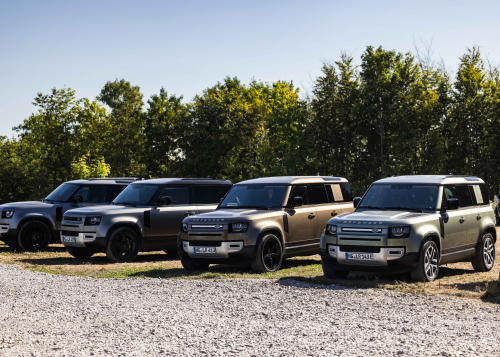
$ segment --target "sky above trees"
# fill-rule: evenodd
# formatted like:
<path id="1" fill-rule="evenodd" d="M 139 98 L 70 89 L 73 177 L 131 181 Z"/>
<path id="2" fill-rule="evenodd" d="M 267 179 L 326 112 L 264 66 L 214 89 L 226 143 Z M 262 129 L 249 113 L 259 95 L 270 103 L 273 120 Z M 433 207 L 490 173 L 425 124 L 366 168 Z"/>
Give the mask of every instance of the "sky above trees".
<path id="1" fill-rule="evenodd" d="M 95 98 L 107 81 L 124 78 L 140 87 L 145 100 L 158 93 L 161 87 L 188 100 L 227 76 L 236 76 L 245 84 L 253 78 L 267 82 L 292 81 L 303 96 L 313 90 L 314 81 L 321 73 L 323 62 L 338 59 L 342 50 L 352 56 L 358 66 L 362 54 L 370 44 L 405 53 L 414 49 L 414 42 L 433 41 L 434 60 L 443 60 L 451 73 L 456 73 L 460 58 L 468 47 L 480 46 L 482 54 L 493 62 L 500 61 L 500 48 L 498 44 L 500 1 L 426 1 L 412 2 L 390 1 L 360 1 L 352 2 L 330 1 L 140 1 L 43 1 L 0 1 L 0 135 L 13 136 L 12 127 L 19 125 L 37 109 L 31 103 L 38 92 L 48 93 L 53 88 L 72 87 L 80 97 Z"/>

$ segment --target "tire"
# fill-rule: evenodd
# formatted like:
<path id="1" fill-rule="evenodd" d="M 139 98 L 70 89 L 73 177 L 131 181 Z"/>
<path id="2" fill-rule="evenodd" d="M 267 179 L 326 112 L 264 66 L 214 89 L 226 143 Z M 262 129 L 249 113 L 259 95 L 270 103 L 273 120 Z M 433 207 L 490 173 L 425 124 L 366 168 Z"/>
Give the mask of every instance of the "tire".
<path id="1" fill-rule="evenodd" d="M 493 268 L 495 260 L 495 244 L 493 236 L 489 233 L 485 233 L 483 237 L 479 246 L 476 250 L 476 254 L 471 261 L 473 267 L 476 272 L 485 272 L 489 271 Z"/>
<path id="2" fill-rule="evenodd" d="M 325 262 L 322 259 L 322 268 L 325 276 L 330 279 L 346 279 L 349 273 L 349 271 L 347 271 L 337 270 L 330 266 Z"/>
<path id="3" fill-rule="evenodd" d="M 71 255 L 76 258 L 80 258 L 87 259 L 91 257 L 91 256 L 95 254 L 95 252 L 87 249 L 86 248 L 82 248 L 66 247 L 66 251 Z"/>
<path id="4" fill-rule="evenodd" d="M 51 241 L 51 231 L 48 226 L 44 223 L 40 221 L 30 221 L 22 225 L 19 231 L 17 244 L 21 250 L 32 252 L 42 251 L 47 248 Z"/>
<path id="5" fill-rule="evenodd" d="M 274 272 L 280 269 L 282 262 L 283 258 L 282 247 L 280 240 L 273 234 L 266 234 L 261 240 L 257 247 L 257 254 L 251 265 L 254 272 L 259 273 Z"/>
<path id="6" fill-rule="evenodd" d="M 181 259 L 181 263 L 184 268 L 185 269 L 189 271 L 198 270 L 206 270 L 209 266 L 211 264 L 205 263 L 194 263 L 192 260 L 188 259 Z"/>
<path id="7" fill-rule="evenodd" d="M 106 255 L 110 261 L 119 263 L 124 262 L 129 262 L 134 260 L 137 256 L 139 251 L 140 245 L 139 237 L 137 235 L 132 229 L 124 227 L 116 229 L 109 238 L 106 249 Z"/>
<path id="8" fill-rule="evenodd" d="M 437 278 L 439 270 L 439 252 L 436 244 L 432 240 L 428 239 L 429 240 L 424 241 L 421 252 L 418 259 L 417 267 L 412 270 L 411 273 L 412 280 L 415 282 L 432 282 Z"/>

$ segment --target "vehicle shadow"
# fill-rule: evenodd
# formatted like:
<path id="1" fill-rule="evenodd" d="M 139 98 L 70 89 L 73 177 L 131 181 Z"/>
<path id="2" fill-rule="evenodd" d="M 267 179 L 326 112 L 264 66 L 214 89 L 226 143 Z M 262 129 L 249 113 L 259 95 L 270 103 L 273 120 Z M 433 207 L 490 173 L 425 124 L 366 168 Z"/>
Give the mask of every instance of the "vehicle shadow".
<path id="1" fill-rule="evenodd" d="M 44 266 L 63 265 L 80 265 L 84 264 L 97 265 L 113 265 L 118 268 L 121 264 L 111 262 L 107 257 L 102 255 L 100 256 L 94 256 L 90 258 L 76 258 L 69 256 L 62 257 L 40 258 L 35 257 L 22 259 L 19 261 L 26 263 Z M 152 254 L 139 254 L 133 263 L 149 263 L 171 261 L 176 261 L 179 259 L 177 255 L 161 253 L 159 252 Z"/>
<path id="2" fill-rule="evenodd" d="M 12 247 L 5 244 L 1 244 L 0 247 L 0 253 L 7 253 L 5 252 L 11 253 L 24 254 L 27 253 L 16 246 L 12 246 Z M 60 245 L 50 245 L 42 252 L 51 253 L 59 253 L 66 252 L 66 250 L 64 246 Z"/>
<path id="3" fill-rule="evenodd" d="M 483 293 L 480 298 L 482 301 L 491 303 L 500 304 L 500 283 L 498 280 L 494 281 L 480 281 L 465 283 L 459 283 L 449 284 L 449 286 L 462 291 L 477 292 Z"/>

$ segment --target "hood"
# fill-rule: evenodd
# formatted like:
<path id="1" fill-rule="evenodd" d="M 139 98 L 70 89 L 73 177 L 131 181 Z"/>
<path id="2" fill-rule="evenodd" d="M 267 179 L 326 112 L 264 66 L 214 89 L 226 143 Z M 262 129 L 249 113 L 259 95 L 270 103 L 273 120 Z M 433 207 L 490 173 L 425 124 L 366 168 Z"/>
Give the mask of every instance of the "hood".
<path id="1" fill-rule="evenodd" d="M 77 215 L 100 214 L 105 214 L 122 213 L 126 213 L 136 211 L 143 211 L 146 209 L 143 207 L 139 207 L 116 205 L 102 205 L 100 206 L 92 206 L 79 208 L 70 210 L 65 213 L 65 215 Z"/>
<path id="2" fill-rule="evenodd" d="M 277 210 L 269 210 L 247 209 L 220 209 L 215 211 L 196 215 L 190 216 L 185 220 L 192 222 L 197 221 L 212 221 L 221 220 L 229 218 L 233 218 L 244 217 L 261 214 L 266 214 L 274 212 L 281 212 Z"/>
<path id="3" fill-rule="evenodd" d="M 45 203 L 38 201 L 27 201 L 23 202 L 18 202 L 6 203 L 0 206 L 0 210 L 6 210 L 13 209 L 11 210 L 22 209 L 32 209 L 34 208 L 38 210 L 41 209 L 49 209 L 57 205 L 58 204 Z"/>
<path id="4" fill-rule="evenodd" d="M 430 213 L 422 213 L 410 211 L 396 210 L 398 211 L 382 210 L 365 210 L 367 211 L 354 212 L 343 214 L 335 218 L 334 219 L 338 222 L 344 223 L 361 224 L 365 222 L 371 223 L 378 222 L 388 222 L 388 221 L 427 216 Z"/>

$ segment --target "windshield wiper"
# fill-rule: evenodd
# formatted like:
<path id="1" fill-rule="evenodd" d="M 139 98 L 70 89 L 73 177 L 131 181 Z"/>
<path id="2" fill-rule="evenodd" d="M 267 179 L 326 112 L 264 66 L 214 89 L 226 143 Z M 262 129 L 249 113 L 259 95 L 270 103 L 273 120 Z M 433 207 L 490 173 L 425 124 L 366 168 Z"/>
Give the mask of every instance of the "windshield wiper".
<path id="1" fill-rule="evenodd" d="M 136 207 L 136 204 L 135 204 L 128 202 L 117 202 L 114 204 L 119 205 L 129 205 L 135 207 Z"/>

